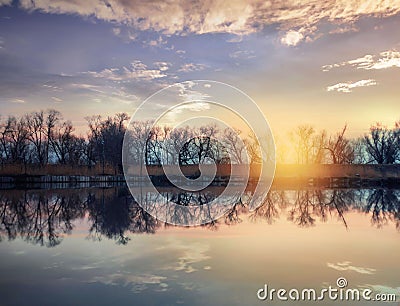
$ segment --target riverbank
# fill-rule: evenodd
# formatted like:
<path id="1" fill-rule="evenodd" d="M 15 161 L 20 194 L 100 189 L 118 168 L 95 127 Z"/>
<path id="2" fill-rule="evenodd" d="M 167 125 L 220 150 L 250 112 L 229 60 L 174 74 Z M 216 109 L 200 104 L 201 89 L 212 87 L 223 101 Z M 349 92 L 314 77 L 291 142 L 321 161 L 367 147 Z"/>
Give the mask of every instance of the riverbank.
<path id="1" fill-rule="evenodd" d="M 294 186 L 301 185 L 334 187 L 374 187 L 379 186 L 400 187 L 400 165 L 330 165 L 277 165 L 273 184 L 280 186 Z M 50 175 L 45 173 L 39 174 L 11 174 L 5 175 L 0 175 L 0 189 L 25 188 L 68 188 L 77 186 L 88 187 L 94 186 L 99 187 L 105 187 L 115 185 L 125 184 L 125 179 L 122 174 L 116 175 Z M 231 171 L 231 167 L 242 167 L 241 172 L 245 172 L 244 167 L 235 165 L 219 165 L 217 168 L 217 175 L 212 185 L 223 186 L 229 181 L 229 176 Z M 156 166 L 148 167 L 148 172 L 151 176 L 154 184 L 160 186 L 168 186 L 168 182 L 163 172 L 161 167 Z M 254 185 L 258 181 L 260 173 L 260 165 L 252 165 L 250 172 L 249 186 Z M 184 166 L 181 171 L 188 177 L 195 176 L 198 171 L 198 166 Z M 140 177 L 140 168 L 130 172 L 137 175 L 130 176 L 134 184 L 140 185 L 142 180 Z M 238 181 L 240 182 L 241 177 L 237 177 Z"/>

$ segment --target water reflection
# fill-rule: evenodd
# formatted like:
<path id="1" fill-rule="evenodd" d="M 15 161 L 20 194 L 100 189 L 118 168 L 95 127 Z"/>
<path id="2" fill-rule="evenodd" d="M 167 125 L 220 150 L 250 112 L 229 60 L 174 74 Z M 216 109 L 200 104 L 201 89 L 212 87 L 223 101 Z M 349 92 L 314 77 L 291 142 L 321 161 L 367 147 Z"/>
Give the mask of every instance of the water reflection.
<path id="1" fill-rule="evenodd" d="M 367 204 L 364 210 L 367 212 L 372 213 L 371 221 L 376 227 L 381 227 L 391 221 L 395 223 L 398 230 L 400 230 L 400 203 L 399 190 L 383 189 L 376 189 L 368 193 L 367 200 Z"/>
<path id="2" fill-rule="evenodd" d="M 6 239 L 13 240 L 19 237 L 31 243 L 49 247 L 54 247 L 61 243 L 64 237 L 76 229 L 75 221 L 84 220 L 89 224 L 89 230 L 86 234 L 88 238 L 96 241 L 105 238 L 114 240 L 119 244 L 128 244 L 130 233 L 155 233 L 159 228 L 168 226 L 150 215 L 133 200 L 126 188 L 116 187 L 105 189 L 37 190 L 20 191 L 16 190 L 0 192 L 0 241 Z M 263 221 L 267 224 L 273 224 L 281 218 L 285 218 L 300 227 L 306 227 L 315 226 L 317 222 L 326 222 L 331 218 L 337 218 L 346 228 L 350 226 L 346 220 L 346 215 L 349 211 L 370 215 L 372 225 L 379 228 L 393 222 L 400 232 L 400 189 L 309 189 L 287 190 L 271 190 L 263 204 L 250 213 L 247 207 L 253 191 L 248 190 L 242 197 L 238 197 L 236 202 L 223 218 L 203 226 L 214 230 L 223 225 L 233 225 L 239 223 L 245 218 L 253 222 Z M 170 189 L 162 190 L 161 195 L 150 195 L 148 198 L 158 202 L 161 208 L 163 202 L 172 199 L 184 205 L 194 201 L 200 204 L 210 201 L 220 192 L 217 188 L 215 192 L 179 194 Z M 175 211 L 176 217 L 179 218 L 179 211 Z"/>

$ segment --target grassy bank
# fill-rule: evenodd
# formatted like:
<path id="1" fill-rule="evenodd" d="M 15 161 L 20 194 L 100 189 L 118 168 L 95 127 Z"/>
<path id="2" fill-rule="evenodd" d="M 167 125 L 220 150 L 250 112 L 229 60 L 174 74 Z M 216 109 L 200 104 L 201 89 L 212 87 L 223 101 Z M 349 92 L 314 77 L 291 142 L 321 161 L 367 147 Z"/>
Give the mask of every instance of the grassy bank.
<path id="1" fill-rule="evenodd" d="M 314 164 L 308 165 L 286 164 L 277 164 L 274 178 L 294 178 L 298 179 L 305 178 L 313 178 L 317 179 L 330 178 L 400 178 L 400 164 L 387 165 L 367 164 L 348 164 L 344 165 L 334 164 Z M 10 164 L 11 165 L 0 165 L 0 176 L 4 177 L 29 176 L 96 176 L 105 175 L 112 176 L 121 175 L 118 170 L 110 166 L 97 165 L 92 167 L 80 166 L 54 165 L 39 166 Z M 238 167 L 240 173 L 246 174 L 245 167 L 241 165 L 229 165 L 223 164 L 217 166 L 217 176 L 225 177 L 230 175 L 232 167 Z M 186 175 L 191 176 L 198 173 L 198 165 L 181 166 L 182 172 Z M 151 176 L 164 176 L 162 167 L 156 166 L 150 166 L 146 169 Z M 250 172 L 250 177 L 254 178 L 258 178 L 260 174 L 260 165 L 251 165 Z M 132 167 L 129 171 L 130 174 L 139 176 L 141 172 L 140 167 Z"/>

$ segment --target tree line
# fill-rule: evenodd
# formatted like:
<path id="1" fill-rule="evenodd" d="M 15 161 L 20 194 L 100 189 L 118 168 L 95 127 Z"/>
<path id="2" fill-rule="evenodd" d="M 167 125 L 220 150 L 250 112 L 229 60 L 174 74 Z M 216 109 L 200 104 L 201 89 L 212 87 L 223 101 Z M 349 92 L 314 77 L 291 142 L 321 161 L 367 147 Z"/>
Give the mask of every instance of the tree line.
<path id="1" fill-rule="evenodd" d="M 185 165 L 203 163 L 210 160 L 216 163 L 261 163 L 261 152 L 255 135 L 241 135 L 241 130 L 221 129 L 214 125 L 206 125 L 196 129 L 187 126 L 174 129 L 168 126 L 155 126 L 149 121 L 132 122 L 128 132 L 127 127 L 130 117 L 125 113 L 118 113 L 113 116 L 103 117 L 99 115 L 86 117 L 88 129 L 86 135 L 77 135 L 71 121 L 65 120 L 59 110 L 51 110 L 31 112 L 21 116 L 0 117 L 0 165 L 16 164 L 44 166 L 49 164 L 92 167 L 96 165 L 110 166 L 118 173 L 122 173 L 122 148 L 125 133 L 129 133 L 128 142 L 130 159 L 133 163 L 150 165 L 171 164 Z M 400 162 L 400 120 L 392 128 L 388 128 L 379 123 L 372 125 L 368 133 L 354 140 L 346 136 L 347 124 L 338 132 L 329 136 L 326 131 L 317 132 L 311 125 L 300 125 L 289 134 L 290 148 L 294 153 L 296 164 L 319 164 L 323 163 L 344 164 L 392 164 Z M 277 156 L 278 162 L 285 160 L 289 148 L 277 143 Z M 216 139 L 223 139 L 222 143 Z"/>
<path id="2" fill-rule="evenodd" d="M 71 121 L 63 119 L 62 115 L 58 110 L 52 110 L 31 112 L 19 117 L 11 115 L 5 118 L 0 118 L 0 164 L 18 164 L 44 166 L 50 164 L 69 165 L 73 166 L 82 165 L 90 167 L 97 164 L 110 165 L 116 168 L 121 165 L 121 151 L 123 139 L 129 117 L 124 113 L 119 113 L 112 117 L 103 118 L 99 116 L 93 116 L 85 118 L 87 122 L 89 130 L 85 136 L 78 136 Z"/>
<path id="3" fill-rule="evenodd" d="M 367 133 L 357 138 L 349 138 L 345 135 L 347 128 L 346 124 L 339 132 L 329 136 L 325 130 L 318 132 L 310 125 L 301 125 L 294 129 L 290 134 L 290 140 L 295 153 L 295 162 L 299 164 L 394 164 L 400 162 L 400 121 L 397 121 L 393 128 L 389 128 L 379 123 L 372 125 Z M 278 158 L 284 159 L 287 148 L 278 146 Z"/>

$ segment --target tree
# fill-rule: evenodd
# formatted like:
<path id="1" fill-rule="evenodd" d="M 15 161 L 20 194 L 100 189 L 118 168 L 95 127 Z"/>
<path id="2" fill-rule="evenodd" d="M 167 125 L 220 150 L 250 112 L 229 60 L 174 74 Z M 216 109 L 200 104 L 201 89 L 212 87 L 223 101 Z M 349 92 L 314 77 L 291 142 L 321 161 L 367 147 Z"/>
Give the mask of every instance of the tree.
<path id="1" fill-rule="evenodd" d="M 129 118 L 127 114 L 123 113 L 119 113 L 112 117 L 108 117 L 104 119 L 100 116 L 86 117 L 90 131 L 88 138 L 89 143 L 88 148 L 93 151 L 86 154 L 94 164 L 101 162 L 103 166 L 103 173 L 105 168 L 106 163 L 114 167 L 115 172 L 122 171 L 122 149 L 123 141 L 126 129 L 125 123 Z"/>
<path id="2" fill-rule="evenodd" d="M 48 140 L 46 136 L 45 119 L 45 115 L 43 110 L 38 112 L 34 112 L 27 115 L 25 119 L 27 127 L 29 134 L 28 138 L 31 143 L 33 147 L 33 157 L 37 163 L 41 165 L 45 165 L 48 159 Z"/>
<path id="3" fill-rule="evenodd" d="M 57 163 L 62 164 L 77 165 L 81 164 L 85 155 L 85 141 L 82 137 L 78 137 L 73 135 L 74 129 L 72 124 L 70 121 L 66 121 L 61 124 L 56 126 L 56 128 L 52 131 L 50 139 L 52 151 L 54 153 Z"/>
<path id="4" fill-rule="evenodd" d="M 366 145 L 365 147 L 364 137 L 359 137 L 355 139 L 352 139 L 351 141 L 351 145 L 353 149 L 354 155 L 353 163 L 358 164 L 363 164 L 367 163 L 368 157 L 368 155 L 366 151 Z"/>
<path id="5" fill-rule="evenodd" d="M 367 154 L 369 158 L 369 163 L 386 164 L 394 164 L 399 157 L 400 152 L 400 148 L 398 145 L 398 138 L 397 133 L 395 129 L 389 129 L 381 124 L 382 123 L 378 123 L 370 128 L 370 133 L 364 136 L 364 145 L 365 145 Z"/>
<path id="6" fill-rule="evenodd" d="M 302 164 L 323 163 L 325 160 L 325 154 L 324 149 L 326 146 L 326 131 L 323 131 L 316 135 L 315 129 L 309 125 L 299 125 L 295 130 L 291 132 L 290 137 L 293 144 L 296 157 L 296 161 L 298 164 Z"/>
<path id="7" fill-rule="evenodd" d="M 340 131 L 334 136 L 330 137 L 325 148 L 329 152 L 330 160 L 333 164 L 348 164 L 354 162 L 354 149 L 351 143 L 348 139 L 344 137 L 347 127 L 347 123 L 341 131 Z"/>
<path id="8" fill-rule="evenodd" d="M 6 122 L 1 124 L 0 129 L 1 154 L 2 160 L 7 162 L 16 163 L 27 163 L 29 158 L 28 137 L 29 133 L 26 127 L 26 122 L 24 118 L 17 118 L 13 116 L 9 116 Z"/>
<path id="9" fill-rule="evenodd" d="M 237 129 L 226 128 L 223 135 L 224 143 L 226 146 L 227 151 L 229 152 L 232 157 L 232 161 L 233 163 L 242 164 L 247 160 L 246 155 L 246 148 L 243 141 L 240 137 L 241 131 Z"/>

